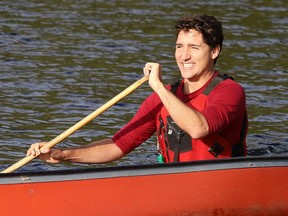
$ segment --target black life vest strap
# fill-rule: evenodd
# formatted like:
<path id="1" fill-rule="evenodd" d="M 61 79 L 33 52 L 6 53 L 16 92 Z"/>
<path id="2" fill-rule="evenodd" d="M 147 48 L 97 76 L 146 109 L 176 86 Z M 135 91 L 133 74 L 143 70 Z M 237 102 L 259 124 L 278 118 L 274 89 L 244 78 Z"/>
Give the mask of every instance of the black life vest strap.
<path id="1" fill-rule="evenodd" d="M 232 157 L 238 157 L 245 156 L 246 153 L 244 147 L 245 137 L 246 139 L 247 125 L 248 121 L 247 112 L 246 114 L 245 112 L 244 117 L 240 134 L 240 139 L 238 143 L 232 146 Z"/>
<path id="2" fill-rule="evenodd" d="M 170 91 L 174 94 L 175 94 L 178 87 L 180 86 L 182 79 L 179 79 L 171 85 L 171 87 Z"/>
<path id="3" fill-rule="evenodd" d="M 229 78 L 230 79 L 234 80 L 234 78 L 233 77 L 228 75 L 229 74 L 221 74 L 219 73 L 216 77 L 215 76 L 207 86 L 203 92 L 203 94 L 208 95 L 209 95 L 210 92 L 220 83 L 225 80 Z M 182 79 L 179 79 L 171 85 L 171 89 L 170 91 L 175 94 L 177 89 L 181 83 Z"/>
<path id="4" fill-rule="evenodd" d="M 226 74 L 218 74 L 217 76 L 213 78 L 209 84 L 207 86 L 203 92 L 203 94 L 208 95 L 209 95 L 212 90 L 219 84 L 223 81 L 227 79 L 231 79 L 234 80 L 234 78 Z"/>

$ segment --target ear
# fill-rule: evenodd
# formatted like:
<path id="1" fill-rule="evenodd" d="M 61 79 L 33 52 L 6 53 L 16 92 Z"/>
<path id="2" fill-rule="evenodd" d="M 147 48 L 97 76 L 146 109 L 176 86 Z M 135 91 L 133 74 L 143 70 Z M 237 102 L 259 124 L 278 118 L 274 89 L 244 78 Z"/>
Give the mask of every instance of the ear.
<path id="1" fill-rule="evenodd" d="M 221 49 L 219 44 L 216 48 L 212 49 L 211 56 L 213 60 L 217 58 L 219 56 Z"/>

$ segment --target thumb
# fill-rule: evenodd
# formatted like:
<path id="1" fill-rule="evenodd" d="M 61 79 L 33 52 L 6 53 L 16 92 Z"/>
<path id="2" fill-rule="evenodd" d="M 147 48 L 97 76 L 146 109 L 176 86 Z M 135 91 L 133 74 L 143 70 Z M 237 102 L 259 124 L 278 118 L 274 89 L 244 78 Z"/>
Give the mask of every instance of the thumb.
<path id="1" fill-rule="evenodd" d="M 42 148 L 40 149 L 42 154 L 45 154 L 50 152 L 50 149 L 48 148 Z"/>

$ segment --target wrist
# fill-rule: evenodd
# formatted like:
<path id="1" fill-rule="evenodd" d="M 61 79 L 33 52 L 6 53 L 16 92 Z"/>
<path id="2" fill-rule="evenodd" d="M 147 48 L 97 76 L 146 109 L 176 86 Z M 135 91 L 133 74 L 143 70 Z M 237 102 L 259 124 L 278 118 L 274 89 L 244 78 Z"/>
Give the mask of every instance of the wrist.
<path id="1" fill-rule="evenodd" d="M 161 92 L 164 92 L 162 91 L 166 89 L 163 83 L 161 82 L 156 83 L 158 84 L 154 84 L 152 88 L 153 88 L 154 92 L 158 93 L 156 94 L 161 94 Z"/>
<path id="2" fill-rule="evenodd" d="M 65 155 L 64 151 L 63 151 L 60 149 L 54 149 L 51 154 L 51 157 L 56 160 L 61 161 L 65 160 Z"/>

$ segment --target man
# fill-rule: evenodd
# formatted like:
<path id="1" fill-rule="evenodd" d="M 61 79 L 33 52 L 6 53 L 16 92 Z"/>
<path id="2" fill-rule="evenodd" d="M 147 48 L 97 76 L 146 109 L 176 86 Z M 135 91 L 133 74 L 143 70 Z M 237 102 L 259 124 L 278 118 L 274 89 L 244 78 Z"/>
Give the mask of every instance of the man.
<path id="1" fill-rule="evenodd" d="M 133 119 L 110 139 L 101 140 L 79 148 L 61 149 L 43 149 L 40 155 L 40 148 L 44 143 L 33 144 L 27 152 L 27 155 L 39 155 L 41 159 L 51 163 L 57 163 L 61 161 L 68 161 L 82 163 L 104 163 L 119 159 L 137 147 L 148 139 L 156 132 L 159 144 L 159 150 L 164 162 L 170 162 L 200 160 L 246 155 L 246 144 L 247 120 L 245 94 L 243 88 L 229 77 L 219 74 L 214 67 L 222 48 L 223 36 L 221 23 L 215 17 L 204 15 L 186 16 L 179 20 L 176 26 L 177 36 L 175 54 L 175 58 L 182 77 L 180 81 L 172 85 L 165 86 L 162 81 L 161 65 L 153 62 L 148 62 L 143 69 L 145 76 L 149 76 L 149 85 L 155 91 L 142 104 Z"/>

